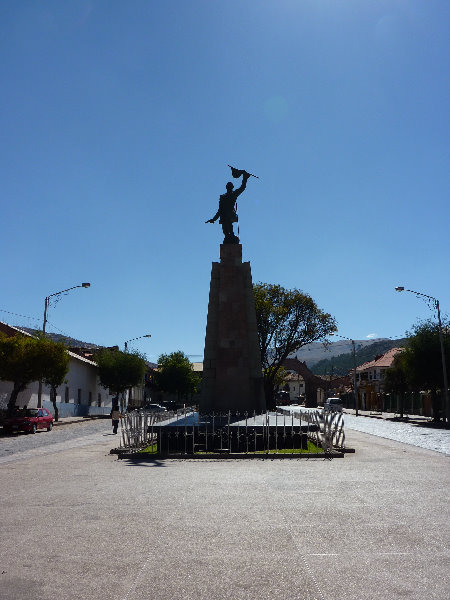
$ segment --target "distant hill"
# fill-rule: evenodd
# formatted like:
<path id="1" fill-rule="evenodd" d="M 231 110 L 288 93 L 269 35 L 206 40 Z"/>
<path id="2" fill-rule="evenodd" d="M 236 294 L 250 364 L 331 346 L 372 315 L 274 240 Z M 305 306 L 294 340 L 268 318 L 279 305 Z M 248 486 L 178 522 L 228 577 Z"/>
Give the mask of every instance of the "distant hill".
<path id="1" fill-rule="evenodd" d="M 67 347 L 80 348 L 92 348 L 97 349 L 102 347 L 94 343 L 84 342 L 61 334 L 51 333 L 46 333 L 46 337 L 50 339 L 55 342 L 60 342 L 64 343 Z M 17 326 L 16 327 L 32 335 L 38 333 L 42 331 L 27 327 Z"/>
<path id="2" fill-rule="evenodd" d="M 332 374 L 339 375 L 346 375 L 354 366 L 353 354 L 351 350 L 351 341 L 350 343 L 350 351 L 320 360 L 310 367 L 312 372 L 317 375 L 328 375 Z M 369 344 L 365 344 L 361 346 L 359 341 L 355 341 L 356 353 L 355 351 L 356 366 L 360 366 L 364 363 L 375 359 L 376 356 L 381 355 L 385 353 L 392 348 L 397 347 L 404 347 L 406 343 L 406 338 L 395 340 L 386 339 L 374 340 Z"/>
<path id="3" fill-rule="evenodd" d="M 317 363 L 325 359 L 329 359 L 342 354 L 350 353 L 352 350 L 352 344 L 350 340 L 343 339 L 331 342 L 325 347 L 323 343 L 319 342 L 314 342 L 303 347 L 290 357 L 296 357 L 307 365 L 310 369 Z M 370 346 L 377 342 L 386 340 L 384 338 L 375 339 L 355 340 L 356 348 Z"/>

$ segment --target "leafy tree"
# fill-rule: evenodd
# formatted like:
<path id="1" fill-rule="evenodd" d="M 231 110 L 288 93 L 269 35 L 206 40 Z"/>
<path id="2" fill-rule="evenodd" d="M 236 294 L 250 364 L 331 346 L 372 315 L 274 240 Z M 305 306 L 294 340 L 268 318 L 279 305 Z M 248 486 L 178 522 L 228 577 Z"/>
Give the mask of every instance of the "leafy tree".
<path id="1" fill-rule="evenodd" d="M 191 363 L 186 355 L 181 351 L 177 351 L 170 354 L 161 354 L 158 360 L 158 370 L 155 374 L 155 384 L 163 391 L 178 394 L 178 401 L 182 395 L 196 392 L 200 383 L 200 378 L 194 371 Z"/>
<path id="2" fill-rule="evenodd" d="M 296 289 L 288 290 L 278 285 L 259 283 L 253 285 L 262 366 L 263 370 L 265 395 L 267 405 L 272 406 L 277 379 L 277 375 L 287 357 L 303 346 L 315 341 L 325 340 L 326 336 L 337 330 L 336 323 L 331 315 L 320 310 L 311 297 Z"/>
<path id="3" fill-rule="evenodd" d="M 59 412 L 56 400 L 57 396 L 57 387 L 63 383 L 68 372 L 70 359 L 65 344 L 61 342 L 54 342 L 48 339 L 43 340 L 45 348 L 45 371 L 42 376 L 43 382 L 50 387 L 50 397 L 54 409 L 55 421 L 59 420 Z"/>
<path id="4" fill-rule="evenodd" d="M 0 379 L 13 382 L 13 389 L 8 402 L 7 411 L 12 411 L 16 403 L 19 393 L 26 389 L 28 385 L 34 381 L 43 380 L 51 386 L 56 386 L 62 383 L 67 372 L 69 357 L 63 344 L 57 344 L 46 338 L 37 338 L 18 335 L 12 337 L 0 336 Z"/>
<path id="5" fill-rule="evenodd" d="M 387 369 L 385 373 L 384 386 L 386 391 L 390 393 L 405 393 L 408 389 L 408 380 L 405 361 L 405 351 L 395 356 L 391 367 Z"/>
<path id="6" fill-rule="evenodd" d="M 411 388 L 417 390 L 430 390 L 432 399 L 435 418 L 439 418 L 440 407 L 437 402 L 437 389 L 443 390 L 443 379 L 442 360 L 438 324 L 432 320 L 425 320 L 415 325 L 407 335 L 407 345 L 402 357 L 402 366 L 408 383 Z M 448 334 L 450 323 L 446 322 L 442 323 L 444 335 L 444 352 L 446 356 L 450 357 L 450 338 Z M 449 371 L 447 365 L 447 377 Z"/>
<path id="7" fill-rule="evenodd" d="M 104 348 L 94 355 L 98 366 L 98 374 L 102 386 L 109 389 L 115 396 L 115 405 L 118 405 L 119 399 L 119 395 L 127 389 L 135 386 L 139 384 L 143 381 L 146 369 L 146 361 L 140 353 L 136 352 L 124 352 L 117 350 Z"/>
<path id="8" fill-rule="evenodd" d="M 405 357 L 405 351 L 396 355 L 391 367 L 386 370 L 384 384 L 386 392 L 400 395 L 400 415 L 403 419 L 404 405 L 404 395 L 409 388 Z"/>

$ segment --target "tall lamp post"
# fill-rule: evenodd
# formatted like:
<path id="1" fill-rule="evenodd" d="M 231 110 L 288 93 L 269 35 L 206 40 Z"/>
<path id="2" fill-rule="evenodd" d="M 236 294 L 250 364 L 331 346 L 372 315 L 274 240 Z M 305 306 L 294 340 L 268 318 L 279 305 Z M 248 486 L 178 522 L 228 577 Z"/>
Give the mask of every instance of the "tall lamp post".
<path id="1" fill-rule="evenodd" d="M 450 423 L 448 388 L 448 384 L 446 366 L 443 337 L 442 325 L 441 321 L 439 300 L 429 295 L 404 288 L 404 286 L 398 286 L 394 288 L 398 292 L 406 291 L 414 294 L 417 296 L 421 296 L 432 300 L 437 311 L 438 321 L 438 325 L 440 345 L 443 374 L 443 385 L 444 407 L 447 423 Z"/>
<path id="2" fill-rule="evenodd" d="M 358 398 L 356 386 L 356 356 L 355 343 L 354 339 L 349 338 L 338 334 L 332 334 L 332 335 L 351 341 L 352 345 L 353 363 L 353 390 L 355 410 L 355 416 L 358 416 Z"/>
<path id="3" fill-rule="evenodd" d="M 50 303 L 50 299 L 55 296 L 58 296 L 67 292 L 73 289 L 80 288 L 89 288 L 91 284 L 86 282 L 55 293 L 51 294 L 45 298 L 44 309 L 43 329 L 42 329 L 44 337 L 46 334 L 46 330 L 47 316 L 48 310 Z M 40 379 L 38 389 L 38 408 L 42 407 L 42 382 Z"/>
<path id="4" fill-rule="evenodd" d="M 144 335 L 133 338 L 124 342 L 124 348 L 125 352 L 128 352 L 128 342 L 130 342 L 144 338 L 150 338 L 151 336 L 151 334 L 144 334 Z M 130 388 L 129 393 L 129 398 L 128 402 L 130 402 L 131 396 L 132 388 Z"/>
<path id="5" fill-rule="evenodd" d="M 124 342 L 124 348 L 125 352 L 128 352 L 128 342 L 129 342 L 144 338 L 150 338 L 151 336 L 151 334 L 146 334 L 138 337 L 134 338 L 133 338 Z"/>

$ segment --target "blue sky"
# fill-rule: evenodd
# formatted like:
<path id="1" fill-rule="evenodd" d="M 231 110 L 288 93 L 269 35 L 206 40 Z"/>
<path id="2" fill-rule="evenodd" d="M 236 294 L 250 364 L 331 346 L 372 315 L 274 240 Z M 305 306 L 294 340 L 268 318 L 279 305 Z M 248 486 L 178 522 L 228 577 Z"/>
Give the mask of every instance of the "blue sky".
<path id="1" fill-rule="evenodd" d="M 92 288 L 74 290 L 50 308 L 48 330 L 109 346 L 149 333 L 153 336 L 133 344 L 153 361 L 163 352 L 182 350 L 199 361 L 203 353 L 211 264 L 219 259 L 220 224 L 204 224 L 215 212 L 230 175 L 228 163 L 255 173 L 239 202 L 240 235 L 244 260 L 251 261 L 253 280 L 302 289 L 337 319 L 340 335 L 356 338 L 401 336 L 418 319 L 433 316 L 427 304 L 412 295 L 393 291 L 397 284 L 438 297 L 443 313 L 449 313 L 449 30 L 450 3 L 437 0 L 238 0 L 28 1 L 4 0 L 0 5 L 0 118 L 1 122 L 0 171 L 2 194 L 2 286 L 0 319 L 13 324 L 41 326 L 45 296 L 88 280 Z"/>

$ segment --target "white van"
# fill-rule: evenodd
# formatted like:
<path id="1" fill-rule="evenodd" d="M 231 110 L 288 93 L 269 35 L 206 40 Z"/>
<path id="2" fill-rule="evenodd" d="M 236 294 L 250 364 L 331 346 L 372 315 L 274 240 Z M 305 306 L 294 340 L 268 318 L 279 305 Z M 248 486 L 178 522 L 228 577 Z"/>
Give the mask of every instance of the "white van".
<path id="1" fill-rule="evenodd" d="M 336 397 L 332 397 L 327 399 L 326 398 L 323 409 L 324 412 L 342 412 L 343 408 L 343 404 L 340 398 Z"/>

